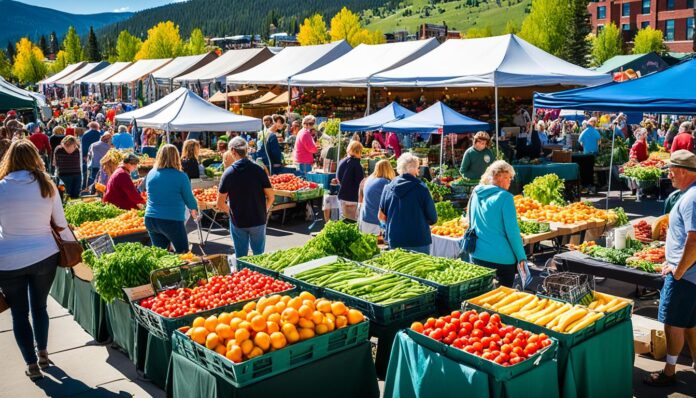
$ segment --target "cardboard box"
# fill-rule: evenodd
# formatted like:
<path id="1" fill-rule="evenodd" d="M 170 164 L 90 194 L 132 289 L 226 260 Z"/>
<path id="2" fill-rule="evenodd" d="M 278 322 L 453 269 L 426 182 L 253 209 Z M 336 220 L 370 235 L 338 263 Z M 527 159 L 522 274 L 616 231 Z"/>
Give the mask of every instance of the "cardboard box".
<path id="1" fill-rule="evenodd" d="M 664 328 L 661 323 L 655 321 L 638 315 L 633 315 L 633 325 L 634 347 L 635 354 L 643 354 L 648 355 L 656 359 L 662 359 L 666 354 L 666 338 L 664 332 Z"/>
<path id="2" fill-rule="evenodd" d="M 82 280 L 87 282 L 91 282 L 94 278 L 93 272 L 92 272 L 91 268 L 84 263 L 80 262 L 72 268 L 74 276 Z"/>

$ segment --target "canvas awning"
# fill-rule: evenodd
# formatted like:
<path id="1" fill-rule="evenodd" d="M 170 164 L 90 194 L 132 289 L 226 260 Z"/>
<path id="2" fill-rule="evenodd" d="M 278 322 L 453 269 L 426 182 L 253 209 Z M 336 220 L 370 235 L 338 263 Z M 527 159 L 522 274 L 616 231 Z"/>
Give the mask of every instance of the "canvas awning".
<path id="1" fill-rule="evenodd" d="M 96 62 L 92 63 L 89 63 L 81 68 L 66 76 L 62 78 L 55 81 L 54 84 L 61 85 L 69 85 L 73 84 L 77 80 L 88 75 L 98 71 L 102 70 L 110 65 L 108 62 Z"/>
<path id="2" fill-rule="evenodd" d="M 334 87 L 367 87 L 369 78 L 378 73 L 404 65 L 418 58 L 436 48 L 439 44 L 435 37 L 427 40 L 422 40 L 374 45 L 362 44 L 356 47 L 351 51 L 332 62 L 306 73 L 302 73 L 292 77 L 291 86 Z"/>
<path id="3" fill-rule="evenodd" d="M 574 85 L 591 86 L 611 81 L 611 75 L 598 73 L 572 64 L 554 56 L 536 47 L 512 34 L 485 38 L 458 40 L 454 39 L 448 40 L 433 50 L 405 65 L 388 71 L 379 73 L 369 79 L 371 85 L 399 87 L 524 87 L 544 85 Z"/>
<path id="4" fill-rule="evenodd" d="M 235 97 L 239 97 L 252 95 L 258 92 L 258 90 L 252 89 L 242 90 L 232 91 L 227 93 L 220 91 L 216 92 L 214 95 L 209 98 L 209 102 L 226 102 L 226 95 L 228 98 Z"/>
<path id="5" fill-rule="evenodd" d="M 382 126 L 383 131 L 402 133 L 414 133 L 418 132 L 432 134 L 464 133 L 485 130 L 490 130 L 490 124 L 470 118 L 455 111 L 439 101 L 426 109 L 420 112 L 396 121 L 387 123 Z"/>
<path id="6" fill-rule="evenodd" d="M 326 44 L 310 46 L 286 47 L 272 58 L 246 71 L 228 76 L 226 80 L 228 84 L 286 85 L 293 76 L 313 70 L 333 61 L 349 52 L 353 48 L 344 40 Z"/>
<path id="7" fill-rule="evenodd" d="M 26 93 L 22 93 L 23 90 L 15 87 L 16 90 L 8 86 L 13 86 L 0 77 L 0 111 L 5 111 L 13 109 L 34 109 L 36 106 L 36 101 L 34 97 Z"/>
<path id="8" fill-rule="evenodd" d="M 24 96 L 29 96 L 36 100 L 38 106 L 42 107 L 47 105 L 46 97 L 42 94 L 37 92 L 29 91 L 18 87 L 7 81 L 0 76 L 0 86 L 8 90 L 13 92 L 18 93 Z"/>
<path id="9" fill-rule="evenodd" d="M 152 73 L 152 76 L 158 84 L 164 85 L 169 84 L 177 77 L 194 71 L 215 60 L 218 56 L 213 52 L 209 52 L 207 53 L 190 56 L 185 56 L 174 58 L 171 62 Z"/>
<path id="10" fill-rule="evenodd" d="M 117 120 L 123 122 L 136 120 L 138 127 L 148 127 L 168 131 L 257 131 L 261 129 L 262 124 L 260 119 L 241 115 L 237 115 L 214 105 L 205 100 L 187 88 L 182 87 L 152 104 L 135 111 L 124 113 L 116 116 Z"/>
<path id="11" fill-rule="evenodd" d="M 595 69 L 596 72 L 605 73 L 611 73 L 619 71 L 631 69 L 638 72 L 644 76 L 648 74 L 663 70 L 669 66 L 659 55 L 654 52 L 644 54 L 628 55 L 618 55 L 611 58 L 604 62 L 602 65 Z"/>
<path id="12" fill-rule="evenodd" d="M 138 60 L 127 68 L 105 80 L 103 83 L 118 84 L 128 84 L 141 79 L 151 74 L 161 68 L 165 65 L 172 61 L 172 58 L 166 58 L 162 59 L 148 59 Z"/>
<path id="13" fill-rule="evenodd" d="M 368 131 L 381 129 L 384 124 L 404 118 L 415 114 L 415 113 L 395 102 L 393 102 L 380 110 L 372 114 L 362 118 L 343 122 L 341 122 L 340 127 L 342 131 Z"/>
<path id="14" fill-rule="evenodd" d="M 247 104 L 251 105 L 264 104 L 278 96 L 276 94 L 272 92 L 267 92 L 262 96 L 258 98 L 248 102 Z"/>
<path id="15" fill-rule="evenodd" d="M 61 71 L 38 82 L 37 85 L 41 85 L 52 84 L 58 80 L 63 78 L 67 76 L 85 66 L 88 62 L 77 62 L 69 65 Z"/>
<path id="16" fill-rule="evenodd" d="M 234 73 L 244 71 L 256 66 L 273 57 L 273 53 L 267 48 L 255 48 L 251 49 L 229 50 L 213 61 L 202 67 L 194 71 L 178 77 L 174 79 L 174 83 L 182 85 L 199 82 L 204 83 L 218 82 L 224 84 L 226 76 Z"/>
<path id="17" fill-rule="evenodd" d="M 114 75 L 122 71 L 133 63 L 129 62 L 117 62 L 110 65 L 105 68 L 95 72 L 89 74 L 83 77 L 79 78 L 74 81 L 75 84 L 97 84 L 102 83 Z"/>

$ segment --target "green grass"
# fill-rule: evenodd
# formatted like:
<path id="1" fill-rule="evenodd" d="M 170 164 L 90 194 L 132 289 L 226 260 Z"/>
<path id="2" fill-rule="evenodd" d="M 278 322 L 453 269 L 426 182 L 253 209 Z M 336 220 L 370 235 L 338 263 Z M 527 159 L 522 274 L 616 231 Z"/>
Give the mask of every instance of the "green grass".
<path id="1" fill-rule="evenodd" d="M 508 6 L 508 0 L 500 0 L 500 6 L 494 1 L 481 2 L 480 7 L 468 7 L 463 0 L 437 4 L 434 9 L 429 10 L 430 15 L 426 18 L 420 10 L 425 6 L 431 3 L 427 0 L 405 0 L 403 8 L 383 18 L 373 17 L 370 9 L 363 13 L 363 18 L 370 20 L 366 27 L 372 30 L 379 30 L 385 33 L 393 32 L 399 30 L 406 30 L 414 34 L 422 23 L 442 24 L 444 20 L 451 30 L 457 30 L 465 34 L 469 28 L 483 28 L 490 26 L 494 35 L 499 35 L 503 33 L 508 20 L 513 20 L 519 29 L 526 14 L 525 9 L 531 4 L 531 0 L 512 0 L 513 5 Z M 412 10 L 412 15 L 404 17 L 403 12 L 408 9 Z M 441 14 L 438 9 L 444 9 Z"/>

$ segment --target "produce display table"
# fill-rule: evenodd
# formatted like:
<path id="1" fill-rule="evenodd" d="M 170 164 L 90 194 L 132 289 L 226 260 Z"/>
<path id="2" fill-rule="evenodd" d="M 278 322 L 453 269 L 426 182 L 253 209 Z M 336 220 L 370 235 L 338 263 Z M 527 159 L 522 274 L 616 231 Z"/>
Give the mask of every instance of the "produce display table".
<path id="1" fill-rule="evenodd" d="M 664 281 L 663 277 L 658 273 L 651 273 L 594 259 L 584 254 L 577 251 L 571 251 L 559 254 L 554 257 L 557 268 L 561 271 L 589 274 L 600 277 L 610 278 L 651 288 L 657 289 L 661 289 Z"/>
<path id="2" fill-rule="evenodd" d="M 146 331 L 145 332 L 147 336 L 146 341 L 144 364 L 144 375 L 149 378 L 151 382 L 161 388 L 166 390 L 168 385 L 171 381 L 172 349 L 171 341 L 161 339 Z"/>
<path id="3" fill-rule="evenodd" d="M 98 342 L 104 342 L 108 340 L 108 336 L 106 324 L 106 316 L 105 303 L 94 289 L 94 287 L 90 282 L 84 281 L 78 278 L 73 278 L 74 293 L 73 300 L 73 315 L 76 322 L 91 336 Z"/>
<path id="4" fill-rule="evenodd" d="M 344 397 L 348 398 L 359 397 L 379 397 L 379 390 L 371 355 L 370 343 L 366 342 L 355 347 L 344 350 L 306 365 L 296 368 L 242 388 L 237 388 L 181 355 L 172 353 L 172 388 L 174 397 L 242 397 L 246 398 L 278 396 L 289 397 Z"/>
<path id="5" fill-rule="evenodd" d="M 138 334 L 137 329 L 141 326 L 135 320 L 131 307 L 128 303 L 122 300 L 116 299 L 114 302 L 105 304 L 106 322 L 107 331 L 112 340 L 112 346 L 125 353 L 134 364 L 138 365 L 139 361 L 137 338 Z"/>
<path id="6" fill-rule="evenodd" d="M 432 242 L 430 249 L 430 255 L 432 256 L 448 258 L 458 258 L 460 251 L 460 245 L 463 238 L 444 237 L 439 235 L 431 234 Z"/>
<path id="7" fill-rule="evenodd" d="M 520 164 L 513 165 L 516 174 L 514 180 L 519 186 L 523 186 L 531 182 L 534 178 L 549 174 L 556 174 L 558 177 L 567 181 L 574 181 L 579 179 L 579 166 L 575 163 L 545 163 L 537 165 L 525 164 L 524 165 Z"/>
<path id="8" fill-rule="evenodd" d="M 328 190 L 330 189 L 331 181 L 335 177 L 335 173 L 326 173 L 318 171 L 314 171 L 307 173 L 305 178 L 307 181 L 316 183 L 320 185 L 325 189 Z"/>
<path id="9" fill-rule="evenodd" d="M 69 312 L 73 313 L 74 297 L 74 291 L 73 274 L 71 269 L 59 267 L 56 272 L 54 280 L 49 293 L 62 307 L 68 309 Z"/>
<path id="10" fill-rule="evenodd" d="M 404 332 L 398 332 L 392 350 L 384 390 L 384 398 L 397 397 L 407 398 L 444 397 L 557 397 L 559 394 L 557 362 L 553 360 L 546 361 L 529 371 L 507 381 L 497 381 L 492 377 L 467 365 L 461 364 L 443 355 L 432 351 L 418 344 Z"/>

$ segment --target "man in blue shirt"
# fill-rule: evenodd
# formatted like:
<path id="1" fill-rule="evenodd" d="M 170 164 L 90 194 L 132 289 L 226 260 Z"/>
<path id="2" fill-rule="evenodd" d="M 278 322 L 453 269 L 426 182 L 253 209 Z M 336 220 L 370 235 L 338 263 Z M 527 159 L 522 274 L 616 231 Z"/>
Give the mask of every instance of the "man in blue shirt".
<path id="1" fill-rule="evenodd" d="M 115 148 L 120 150 L 123 149 L 134 149 L 134 141 L 132 135 L 128 131 L 127 126 L 122 125 L 118 127 L 118 131 L 112 138 L 112 143 Z"/>
<path id="2" fill-rule="evenodd" d="M 599 147 L 599 143 L 601 139 L 601 135 L 596 129 L 597 117 L 593 117 L 588 120 L 588 125 L 586 129 L 581 133 L 578 139 L 583 148 L 583 153 L 588 154 L 597 154 Z"/>
<path id="3" fill-rule="evenodd" d="M 82 188 L 84 189 L 88 184 L 88 178 L 87 167 L 88 155 L 90 146 L 100 140 L 102 133 L 100 129 L 99 123 L 95 122 L 90 122 L 88 125 L 89 130 L 82 135 L 80 139 L 80 146 L 82 158 Z"/>
<path id="4" fill-rule="evenodd" d="M 668 386 L 676 383 L 676 365 L 678 356 L 686 340 L 690 349 L 692 359 L 696 357 L 696 265 L 696 194 L 696 155 L 687 150 L 679 150 L 672 153 L 670 159 L 669 177 L 672 181 L 673 186 L 684 193 L 670 213 L 670 217 L 665 249 L 666 263 L 662 270 L 665 280 L 660 296 L 660 302 L 657 320 L 664 323 L 667 346 L 666 364 L 662 371 L 650 374 L 644 381 L 648 384 L 658 386 Z"/>

